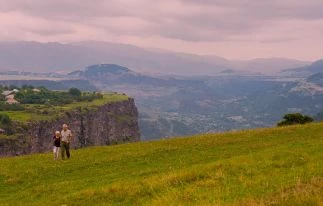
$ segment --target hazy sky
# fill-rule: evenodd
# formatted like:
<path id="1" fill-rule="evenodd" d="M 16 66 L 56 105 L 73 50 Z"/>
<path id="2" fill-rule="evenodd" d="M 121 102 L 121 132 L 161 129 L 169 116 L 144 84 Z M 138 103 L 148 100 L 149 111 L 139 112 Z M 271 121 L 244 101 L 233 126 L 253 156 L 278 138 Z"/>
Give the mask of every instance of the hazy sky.
<path id="1" fill-rule="evenodd" d="M 323 57 L 323 0 L 0 0 L 0 41 L 13 41 L 22 40 L 47 42 L 52 41 L 62 42 L 85 41 L 89 40 L 127 43 L 147 47 L 160 48 L 202 54 L 213 54 L 229 58 L 249 59 L 259 57 L 286 57 L 307 60 L 315 60 Z"/>

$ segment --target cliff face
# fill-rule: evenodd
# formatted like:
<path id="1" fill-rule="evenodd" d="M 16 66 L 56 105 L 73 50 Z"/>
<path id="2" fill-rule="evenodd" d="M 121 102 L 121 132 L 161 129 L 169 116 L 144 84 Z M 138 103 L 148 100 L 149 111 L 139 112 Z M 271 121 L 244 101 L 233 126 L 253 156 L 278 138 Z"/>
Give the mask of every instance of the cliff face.
<path id="1" fill-rule="evenodd" d="M 65 115 L 55 120 L 49 121 L 29 122 L 27 126 L 24 134 L 18 135 L 18 137 L 14 139 L 0 139 L 0 156 L 10 156 L 50 151 L 53 145 L 52 138 L 56 130 L 60 131 L 64 123 L 68 124 L 72 132 L 74 137 L 70 148 L 78 148 L 97 145 L 107 145 L 125 142 L 134 142 L 140 140 L 140 134 L 137 120 L 138 118 L 138 112 L 133 99 L 129 98 L 128 100 L 106 104 L 95 109 L 81 108 L 76 111 L 66 112 Z"/>

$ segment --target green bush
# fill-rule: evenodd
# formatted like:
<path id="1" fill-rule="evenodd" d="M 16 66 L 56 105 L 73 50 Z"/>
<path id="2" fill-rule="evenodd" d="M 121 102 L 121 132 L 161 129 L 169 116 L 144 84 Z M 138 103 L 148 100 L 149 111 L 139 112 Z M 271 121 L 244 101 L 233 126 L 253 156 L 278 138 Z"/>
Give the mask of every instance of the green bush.
<path id="1" fill-rule="evenodd" d="M 277 125 L 280 126 L 284 126 L 298 124 L 304 124 L 309 123 L 314 121 L 312 117 L 305 115 L 303 115 L 299 113 L 291 113 L 283 116 L 283 120 L 278 123 Z"/>
<path id="2" fill-rule="evenodd" d="M 6 114 L 0 114 L 0 123 L 3 125 L 8 125 L 12 122 L 11 121 L 10 117 Z"/>
<path id="3" fill-rule="evenodd" d="M 81 91 L 79 89 L 75 88 L 71 88 L 71 90 L 70 88 L 68 93 L 73 96 L 77 96 L 78 97 L 82 95 Z"/>
<path id="4" fill-rule="evenodd" d="M 22 105 L 18 104 L 7 104 L 3 102 L 0 102 L 0 111 L 23 111 L 24 109 L 24 107 Z"/>

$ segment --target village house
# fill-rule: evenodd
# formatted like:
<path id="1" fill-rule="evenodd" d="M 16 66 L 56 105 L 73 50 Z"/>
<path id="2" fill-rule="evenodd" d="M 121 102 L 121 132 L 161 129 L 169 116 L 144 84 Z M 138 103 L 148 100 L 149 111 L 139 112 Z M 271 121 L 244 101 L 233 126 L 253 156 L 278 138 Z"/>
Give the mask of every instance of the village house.
<path id="1" fill-rule="evenodd" d="M 16 89 L 9 91 L 4 91 L 3 90 L 2 95 L 5 96 L 5 102 L 8 104 L 19 104 L 19 103 L 15 98 L 15 94 L 20 91 Z"/>
<path id="2" fill-rule="evenodd" d="M 15 100 L 14 96 L 12 99 L 11 97 L 9 98 L 6 97 L 6 103 L 9 104 L 18 104 L 20 103 L 16 100 Z M 9 96 L 10 96 L 10 95 L 9 94 Z"/>
<path id="3" fill-rule="evenodd" d="M 2 92 L 2 95 L 6 97 L 6 96 L 14 94 L 19 92 L 19 90 L 18 89 L 15 89 L 11 90 L 7 90 Z"/>
<path id="4" fill-rule="evenodd" d="M 37 93 L 40 92 L 42 91 L 36 88 L 35 87 L 32 91 Z"/>
<path id="5" fill-rule="evenodd" d="M 7 96 L 13 94 L 15 92 L 13 91 L 3 91 L 2 94 L 3 96 Z"/>

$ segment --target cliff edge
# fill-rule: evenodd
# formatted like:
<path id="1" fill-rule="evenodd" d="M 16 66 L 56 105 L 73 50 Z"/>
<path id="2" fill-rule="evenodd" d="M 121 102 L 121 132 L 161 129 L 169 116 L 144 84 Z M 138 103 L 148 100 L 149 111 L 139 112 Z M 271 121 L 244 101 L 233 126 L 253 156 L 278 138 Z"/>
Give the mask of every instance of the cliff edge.
<path id="1" fill-rule="evenodd" d="M 138 112 L 133 98 L 128 98 L 123 101 L 109 102 L 95 108 L 81 107 L 68 111 L 58 117 L 58 118 L 46 120 L 30 120 L 23 125 L 24 129 L 20 134 L 16 134 L 12 136 L 0 137 L 0 156 L 13 156 L 34 153 L 46 152 L 51 150 L 52 146 L 52 138 L 55 131 L 61 129 L 63 123 L 68 124 L 73 133 L 74 137 L 71 147 L 75 149 L 89 146 L 118 144 L 119 143 L 140 141 L 140 135 L 138 123 Z"/>

